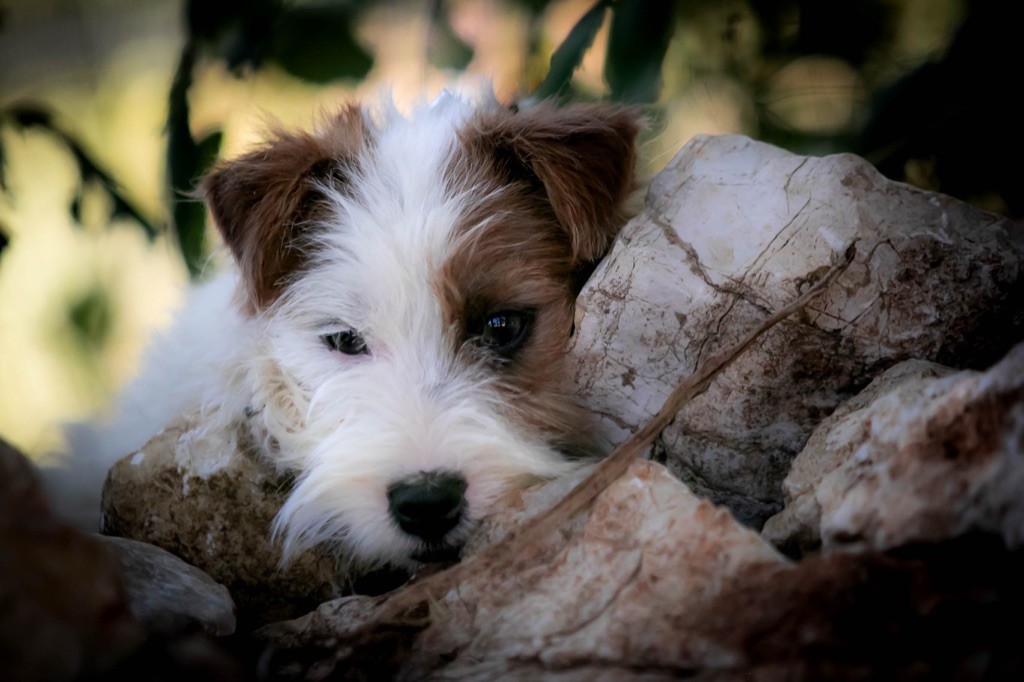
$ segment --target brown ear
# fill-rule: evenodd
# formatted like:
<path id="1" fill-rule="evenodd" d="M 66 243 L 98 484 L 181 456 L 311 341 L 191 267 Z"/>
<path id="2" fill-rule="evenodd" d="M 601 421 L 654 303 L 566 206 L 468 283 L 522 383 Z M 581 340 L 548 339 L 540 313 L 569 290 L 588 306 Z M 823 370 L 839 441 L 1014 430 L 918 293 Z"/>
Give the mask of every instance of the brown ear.
<path id="1" fill-rule="evenodd" d="M 316 183 L 342 183 L 347 169 L 351 168 L 366 138 L 364 119 L 358 107 L 350 106 L 331 119 L 323 129 L 313 134 L 277 132 L 259 148 L 237 159 L 219 164 L 201 183 L 201 191 L 218 229 L 239 267 L 249 292 L 249 303 L 253 312 L 264 308 L 276 300 L 287 277 L 301 268 L 303 263 L 303 242 L 314 216 L 318 195 Z"/>
<path id="2" fill-rule="evenodd" d="M 490 146 L 499 166 L 520 165 L 539 180 L 556 217 L 569 236 L 576 263 L 600 260 L 627 217 L 626 200 L 636 188 L 636 137 L 641 127 L 637 109 L 611 104 L 577 104 L 559 108 L 546 102 L 528 109 L 514 109 L 484 114 L 470 128 L 474 143 Z"/>

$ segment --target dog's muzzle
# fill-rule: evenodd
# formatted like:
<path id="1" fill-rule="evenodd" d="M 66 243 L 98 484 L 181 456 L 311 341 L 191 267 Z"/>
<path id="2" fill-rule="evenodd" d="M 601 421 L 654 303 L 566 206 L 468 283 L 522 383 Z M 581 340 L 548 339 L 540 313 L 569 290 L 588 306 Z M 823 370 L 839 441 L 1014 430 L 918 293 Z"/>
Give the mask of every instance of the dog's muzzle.
<path id="1" fill-rule="evenodd" d="M 387 491 L 390 514 L 404 532 L 421 539 L 431 545 L 441 544 L 445 536 L 461 522 L 465 507 L 465 494 L 467 483 L 464 477 L 456 473 L 438 470 L 420 473 L 392 484 Z"/>

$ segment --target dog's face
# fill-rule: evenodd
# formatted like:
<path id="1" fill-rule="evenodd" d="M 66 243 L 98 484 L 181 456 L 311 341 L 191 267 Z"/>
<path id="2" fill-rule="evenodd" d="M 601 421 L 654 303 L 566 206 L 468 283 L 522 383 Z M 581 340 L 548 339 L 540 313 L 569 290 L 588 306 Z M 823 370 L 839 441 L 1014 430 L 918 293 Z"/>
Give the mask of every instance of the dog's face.
<path id="1" fill-rule="evenodd" d="M 208 205 L 242 275 L 241 304 L 260 344 L 247 363 L 251 414 L 257 414 L 277 462 L 297 473 L 297 481 L 275 523 L 287 554 L 322 542 L 341 543 L 348 554 L 367 562 L 407 566 L 444 555 L 461 546 L 474 523 L 506 488 L 567 470 L 564 454 L 586 441 L 586 429 L 563 383 L 563 356 L 571 331 L 577 280 L 602 256 L 623 220 L 623 203 L 632 190 L 636 117 L 628 110 L 600 104 L 516 111 L 491 104 L 476 108 L 456 97 L 444 96 L 408 119 L 392 112 L 375 121 L 358 107 L 347 108 L 316 134 L 278 134 L 261 149 L 218 167 L 203 183 Z"/>

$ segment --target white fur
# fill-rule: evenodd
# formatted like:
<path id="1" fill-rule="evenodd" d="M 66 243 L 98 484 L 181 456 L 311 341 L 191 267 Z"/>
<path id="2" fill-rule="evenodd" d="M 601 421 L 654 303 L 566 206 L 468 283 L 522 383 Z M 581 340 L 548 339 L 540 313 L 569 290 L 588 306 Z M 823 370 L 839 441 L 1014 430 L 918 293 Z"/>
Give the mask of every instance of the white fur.
<path id="1" fill-rule="evenodd" d="M 390 483 L 421 471 L 444 469 L 460 472 L 467 479 L 467 517 L 453 535 L 462 540 L 499 493 L 521 478 L 558 475 L 570 467 L 551 446 L 509 417 L 486 369 L 458 359 L 430 280 L 453 247 L 453 229 L 477 195 L 447 196 L 440 178 L 457 142 L 456 131 L 475 106 L 465 99 L 446 94 L 406 118 L 388 106 L 374 123 L 372 154 L 362 158 L 345 194 L 326 188 L 332 218 L 322 228 L 316 262 L 270 308 L 254 318 L 235 313 L 231 300 L 238 276 L 231 272 L 194 291 L 174 330 L 153 347 L 141 377 L 125 392 L 112 425 L 76 440 L 73 467 L 104 471 L 119 457 L 136 449 L 173 418 L 200 408 L 213 428 L 234 428 L 247 409 L 256 410 L 260 428 L 280 446 L 272 453 L 281 468 L 299 472 L 296 484 L 273 525 L 287 556 L 318 543 L 339 543 L 345 553 L 368 564 L 410 565 L 420 541 L 402 532 L 389 515 L 386 491 Z M 328 349 L 320 339 L 322 334 L 351 328 L 364 335 L 370 354 L 351 356 Z M 66 510 L 70 496 L 63 487 L 57 499 Z M 98 486 L 89 499 L 96 519 Z"/>

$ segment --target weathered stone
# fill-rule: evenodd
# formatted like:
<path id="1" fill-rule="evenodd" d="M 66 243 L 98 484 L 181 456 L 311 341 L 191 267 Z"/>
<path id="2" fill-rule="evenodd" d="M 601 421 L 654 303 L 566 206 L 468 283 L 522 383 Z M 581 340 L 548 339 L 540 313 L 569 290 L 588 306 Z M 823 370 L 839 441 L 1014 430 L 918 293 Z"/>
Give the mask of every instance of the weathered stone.
<path id="1" fill-rule="evenodd" d="M 697 661 L 728 663 L 739 654 L 680 626 L 679 615 L 727 590 L 737 574 L 756 564 L 783 565 L 787 562 L 756 534 L 738 524 L 728 512 L 694 496 L 661 465 L 640 461 L 626 475 L 602 493 L 588 514 L 579 515 L 572 527 L 532 549 L 527 572 L 494 571 L 471 575 L 430 609 L 431 625 L 416 637 L 415 647 L 406 651 L 401 637 L 378 639 L 374 644 L 390 651 L 406 673 L 440 667 L 446 652 L 457 651 L 461 664 L 473 666 L 479 661 L 533 660 L 548 668 L 611 664 L 618 667 L 679 667 Z M 307 618 L 267 627 L 262 633 L 276 646 L 294 648 L 333 640 L 345 643 L 345 635 L 373 618 L 375 600 L 351 597 L 325 604 Z M 481 544 L 499 541 L 524 518 L 546 508 L 562 497 L 575 481 L 569 477 L 525 492 L 492 517 L 478 539 Z M 345 656 L 364 656 L 360 646 L 352 646 Z M 455 675 L 460 666 L 446 663 L 446 671 Z"/>
<path id="2" fill-rule="evenodd" d="M 919 358 L 961 367 L 982 367 L 995 360 L 1024 335 L 1024 229 L 947 197 L 888 181 L 863 160 L 849 154 L 809 159 L 739 136 L 695 137 L 652 183 L 644 211 L 630 223 L 581 294 L 572 354 L 578 394 L 599 419 L 600 441 L 609 450 L 648 421 L 677 383 L 714 351 L 731 344 L 821 276 L 836 257 L 854 244 L 858 254 L 849 269 L 802 313 L 767 334 L 683 410 L 655 444 L 652 453 L 700 494 L 730 507 L 739 518 L 757 527 L 782 507 L 781 481 L 815 425 L 884 369 L 901 360 Z"/>
<path id="3" fill-rule="evenodd" d="M 942 546 L 906 548 L 898 554 L 850 553 L 815 557 L 796 564 L 786 561 L 723 510 L 697 498 L 656 463 L 636 463 L 629 473 L 602 493 L 591 510 L 529 551 L 519 570 L 490 565 L 470 573 L 446 594 L 401 619 L 381 620 L 382 598 L 348 597 L 329 602 L 301 619 L 267 626 L 258 634 L 268 642 L 267 675 L 293 679 L 448 679 L 471 680 L 691 679 L 708 680 L 775 679 L 911 679 L 954 669 L 966 680 L 1024 672 L 1024 660 L 1014 642 L 1024 631 L 1015 615 L 1024 604 L 1019 572 L 1024 569 L 1024 552 L 1009 552 L 992 536 L 965 537 Z M 573 481 L 563 479 L 514 497 L 486 530 L 486 540 L 500 541 L 518 522 L 559 499 Z"/>
<path id="4" fill-rule="evenodd" d="M 728 662 L 737 654 L 679 628 L 680 605 L 705 603 L 727 588 L 736 575 L 757 564 L 782 564 L 786 562 L 761 538 L 742 526 L 725 510 L 695 496 L 661 465 L 638 461 L 628 473 L 601 494 L 587 515 L 579 517 L 566 544 L 562 534 L 556 534 L 546 546 L 537 547 L 530 563 L 535 566 L 525 576 L 495 572 L 463 583 L 440 603 L 445 616 L 421 635 L 420 647 L 434 653 L 459 649 L 469 661 L 479 655 L 532 659 L 552 668 L 608 662 L 625 666 L 674 667 L 696 660 Z M 571 480 L 562 480 L 521 496 L 521 511 L 494 514 L 480 538 L 485 543 L 497 542 L 519 525 L 519 515 L 532 515 L 553 505 L 569 491 Z M 412 657 L 410 666 L 435 662 Z"/>
<path id="5" fill-rule="evenodd" d="M 956 370 L 926 361 L 910 360 L 899 363 L 878 376 L 860 393 L 843 403 L 813 431 L 804 448 L 794 460 L 784 483 L 786 506 L 783 511 L 767 520 L 762 531 L 763 536 L 788 554 L 803 554 L 820 547 L 820 534 L 818 528 L 821 513 L 813 493 L 814 487 L 825 473 L 832 471 L 846 461 L 869 436 L 869 424 L 847 418 L 863 409 L 880 396 L 892 391 L 898 391 L 900 395 L 915 398 L 936 378 L 953 374 Z"/>
<path id="6" fill-rule="evenodd" d="M 0 662 L 0 678 L 15 680 L 69 680 L 105 674 L 140 645 L 143 633 L 128 608 L 117 563 L 99 541 L 53 520 L 32 465 L 19 453 L 0 440 Z"/>
<path id="7" fill-rule="evenodd" d="M 346 580 L 334 558 L 306 551 L 285 568 L 281 566 L 281 551 L 270 539 L 270 524 L 283 502 L 288 483 L 233 434 L 224 434 L 201 428 L 193 418 L 187 418 L 161 432 L 136 453 L 119 461 L 109 474 L 103 495 L 103 532 L 154 544 L 199 568 L 227 587 L 237 606 L 239 620 L 259 623 L 303 613 L 324 601 L 339 595 Z"/>
<path id="8" fill-rule="evenodd" d="M 823 544 L 826 550 L 856 546 L 884 549 L 910 543 L 942 541 L 974 530 L 1000 534 L 1010 548 L 1024 545 L 1024 347 L 1022 343 L 986 372 L 958 372 L 921 362 L 899 364 L 878 378 L 864 392 L 841 407 L 815 430 L 785 481 L 787 507 L 764 526 L 765 537 L 794 554 Z"/>
<path id="9" fill-rule="evenodd" d="M 149 633 L 169 635 L 187 631 L 197 624 L 207 633 L 217 636 L 231 635 L 235 629 L 234 604 L 226 588 L 215 581 L 202 571 L 155 545 L 118 537 L 97 536 L 117 558 L 121 566 L 131 612 Z"/>
<path id="10" fill-rule="evenodd" d="M 900 454 L 868 476 L 833 479 L 845 487 L 820 496 L 823 486 L 852 459 L 845 418 L 875 400 L 866 392 L 836 412 L 836 446 L 794 464 L 791 546 L 855 539 L 866 548 L 932 539 L 936 508 L 925 497 L 945 480 L 958 489 L 946 497 L 965 519 L 971 507 L 981 515 L 955 528 L 1000 534 L 958 539 L 938 547 L 828 554 L 794 564 L 722 508 L 695 495 L 657 463 L 638 463 L 571 523 L 517 557 L 516 565 L 479 570 L 405 620 L 380 622 L 381 598 L 349 597 L 329 601 L 301 619 L 270 625 L 261 632 L 273 650 L 264 659 L 268 676 L 315 679 L 350 674 L 374 678 L 558 679 L 689 676 L 701 679 L 776 678 L 892 678 L 922 670 L 1021 671 L 1024 660 L 992 643 L 999 632 L 1018 636 L 1021 627 L 995 628 L 1024 606 L 1018 578 L 1022 555 L 1003 546 L 1018 527 L 1019 503 L 1009 497 L 1017 470 L 1010 462 L 949 472 Z M 1018 227 L 939 196 L 887 182 L 853 156 L 805 159 L 738 137 L 695 140 L 654 183 L 645 212 L 630 226 L 583 292 L 573 351 L 580 396 L 599 414 L 604 444 L 610 448 L 646 421 L 683 376 L 805 290 L 852 243 L 858 251 L 852 265 L 810 308 L 768 334 L 688 405 L 658 440 L 652 453 L 701 495 L 729 505 L 740 519 L 755 526 L 782 505 L 781 479 L 816 424 L 888 366 L 915 357 L 980 367 L 1018 339 L 1024 319 L 1024 236 Z M 284 573 L 268 531 L 289 483 L 233 434 L 210 433 L 190 419 L 170 428 L 112 470 L 103 500 L 107 531 L 158 544 L 228 585 L 247 624 L 288 616 L 340 593 L 346 582 L 333 558 L 308 553 Z M 985 461 L 984 438 L 1016 421 L 1001 398 L 933 415 L 921 428 L 957 435 L 956 460 Z M 516 494 L 484 524 L 466 553 L 499 540 L 563 496 L 577 479 L 567 478 Z M 919 378 L 905 392 L 926 391 L 946 370 L 920 363 L 895 369 Z M 902 503 L 908 533 L 890 528 L 864 505 Z M 921 459 L 938 459 L 926 443 Z M 835 514 L 821 499 L 836 500 Z"/>

